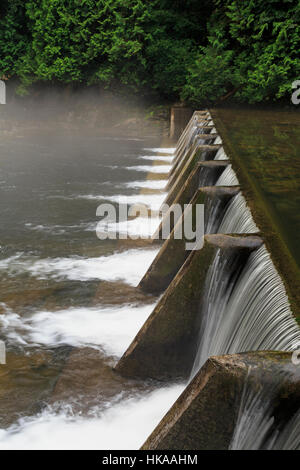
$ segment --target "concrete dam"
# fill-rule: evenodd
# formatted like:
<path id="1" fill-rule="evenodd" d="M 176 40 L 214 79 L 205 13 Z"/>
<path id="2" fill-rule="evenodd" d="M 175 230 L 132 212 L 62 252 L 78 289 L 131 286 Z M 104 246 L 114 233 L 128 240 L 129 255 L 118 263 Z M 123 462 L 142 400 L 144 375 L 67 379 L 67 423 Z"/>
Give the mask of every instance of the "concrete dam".
<path id="1" fill-rule="evenodd" d="M 298 271 L 293 259 L 285 250 L 283 243 L 270 224 L 263 208 L 258 204 L 247 175 L 247 168 L 236 158 L 218 112 L 205 110 L 195 112 L 178 140 L 168 181 L 165 203 L 171 208 L 164 215 L 152 241 L 162 238 L 165 225 L 171 229 L 170 235 L 162 243 L 159 251 L 137 288 L 143 292 L 159 294 L 160 298 L 153 311 L 115 367 L 116 372 L 128 378 L 151 379 L 162 381 L 184 381 L 187 387 L 143 445 L 142 449 L 256 449 L 299 448 L 300 398 L 300 373 L 298 355 L 300 347 Z M 198 249 L 186 250 L 186 238 L 175 236 L 184 223 L 184 217 L 189 214 L 195 227 L 197 206 L 204 204 L 204 237 Z M 177 218 L 172 208 L 179 204 L 183 211 Z"/>
<path id="2" fill-rule="evenodd" d="M 197 111 L 179 107 L 171 114 L 170 139 L 168 121 L 128 120 L 128 108 L 124 112 L 124 124 L 85 127 L 77 114 L 64 123 L 48 121 L 43 124 L 2 117 L 1 178 L 1 202 L 2 212 L 0 266 L 0 343 L 6 347 L 0 370 L 0 449 L 95 449 L 106 453 L 142 449 L 149 455 L 164 455 L 163 450 L 300 449 L 300 423 L 300 217 L 298 207 L 300 199 L 299 117 L 297 112 L 221 108 Z"/>

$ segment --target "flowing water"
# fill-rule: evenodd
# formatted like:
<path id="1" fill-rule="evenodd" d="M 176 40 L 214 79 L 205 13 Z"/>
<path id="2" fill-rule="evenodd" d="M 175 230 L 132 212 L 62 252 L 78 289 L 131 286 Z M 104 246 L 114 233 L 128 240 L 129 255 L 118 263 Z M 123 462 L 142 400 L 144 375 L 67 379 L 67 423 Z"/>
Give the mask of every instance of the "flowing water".
<path id="1" fill-rule="evenodd" d="M 231 199 L 222 218 L 218 231 L 220 233 L 258 233 L 259 230 L 254 221 L 245 200 L 241 193 L 239 193 Z"/>
<path id="2" fill-rule="evenodd" d="M 148 221 L 140 217 L 127 221 L 110 219 L 105 225 L 96 215 L 97 206 L 103 202 L 111 202 L 117 210 L 119 204 L 146 204 L 153 212 L 159 208 L 165 196 L 164 189 L 175 149 L 159 147 L 160 136 L 140 137 L 100 136 L 95 132 L 60 132 L 59 128 L 51 131 L 34 130 L 30 132 L 18 127 L 12 135 L 2 137 L 0 145 L 1 236 L 0 241 L 0 338 L 5 341 L 7 352 L 7 365 L 0 365 L 0 448 L 95 448 L 139 448 L 182 390 L 182 385 L 159 386 L 153 382 L 131 381 L 115 376 L 111 368 L 126 349 L 156 304 L 156 297 L 136 293 L 135 288 L 157 253 L 158 248 L 139 241 L 114 239 L 98 240 L 96 233 L 104 224 L 106 231 L 150 238 L 160 221 L 155 214 Z"/>
<path id="3" fill-rule="evenodd" d="M 300 409 L 293 413 L 289 419 L 285 420 L 284 424 L 276 423 L 275 414 L 276 395 L 279 393 L 284 381 L 289 379 L 288 372 L 280 370 L 273 372 L 271 381 L 263 380 L 255 381 L 253 368 L 249 367 L 243 388 L 236 425 L 230 446 L 230 450 L 259 450 L 263 449 L 272 450 L 300 450 Z"/>
<path id="4" fill-rule="evenodd" d="M 288 299 L 282 282 L 265 247 L 261 246 L 260 248 L 252 252 L 244 265 L 241 259 L 237 256 L 218 250 L 207 274 L 205 289 L 205 298 L 199 309 L 201 320 L 201 327 L 199 333 L 199 344 L 191 375 L 193 377 L 210 356 L 260 350 L 273 350 L 292 351 L 300 345 L 300 329 L 291 312 Z"/>
<path id="5" fill-rule="evenodd" d="M 150 237 L 161 222 L 157 212 L 166 196 L 164 189 L 176 155 L 183 155 L 201 136 L 201 119 L 191 128 L 187 141 L 180 140 L 178 149 L 159 146 L 160 137 L 128 137 L 66 132 L 29 132 L 18 129 L 2 138 L 0 146 L 1 233 L 0 248 L 0 339 L 4 340 L 7 348 L 7 365 L 0 365 L 0 448 L 138 449 L 182 391 L 185 384 L 160 385 L 152 381 L 130 380 L 115 374 L 112 367 L 121 356 L 154 308 L 158 300 L 155 296 L 138 292 L 135 288 L 158 252 L 158 248 L 144 240 L 97 239 L 103 233 Z M 200 321 L 198 348 L 192 369 L 191 378 L 197 373 L 209 356 L 262 349 L 293 350 L 300 345 L 300 331 L 292 315 L 284 286 L 264 245 L 246 255 L 218 250 L 206 276 L 205 295 L 199 309 Z M 250 394 L 246 384 L 231 448 L 260 448 L 268 435 L 268 448 L 299 448 L 299 413 L 292 417 L 282 432 L 271 435 L 273 421 L 263 387 L 260 394 Z M 219 205 L 208 207 L 207 232 L 236 233 L 254 233 L 258 231 L 244 197 L 239 193 L 230 199 L 220 215 Z M 142 215 L 127 221 L 121 218 L 101 220 L 96 215 L 97 206 L 103 202 L 113 204 L 115 208 L 127 204 L 134 207 L 145 203 L 152 215 L 150 222 Z M 216 182 L 217 186 L 237 186 L 239 181 L 229 165 Z M 215 155 L 215 160 L 228 159 L 222 146 Z M 255 436 L 257 427 L 261 430 L 260 436 Z M 218 137 L 213 143 L 223 143 Z"/>
<path id="6" fill-rule="evenodd" d="M 228 157 L 225 152 L 223 147 L 220 147 L 217 152 L 214 158 L 214 160 L 228 160 Z"/>
<path id="7" fill-rule="evenodd" d="M 228 165 L 218 179 L 216 183 L 216 186 L 238 186 L 239 184 L 239 182 L 235 173 L 231 166 L 232 165 Z"/>
<path id="8" fill-rule="evenodd" d="M 228 200 L 223 197 L 216 197 L 206 196 L 205 203 L 205 233 L 239 234 L 252 233 L 258 233 L 259 230 L 254 221 L 244 198 L 241 193 L 239 193 L 233 196 Z"/>

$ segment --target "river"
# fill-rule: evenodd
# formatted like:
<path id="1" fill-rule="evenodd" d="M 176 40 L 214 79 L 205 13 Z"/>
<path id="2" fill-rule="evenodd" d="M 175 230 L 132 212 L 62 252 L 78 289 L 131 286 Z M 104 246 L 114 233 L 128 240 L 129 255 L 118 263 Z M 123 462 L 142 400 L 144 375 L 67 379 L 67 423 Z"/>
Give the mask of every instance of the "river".
<path id="1" fill-rule="evenodd" d="M 136 292 L 135 288 L 158 251 L 158 247 L 145 241 L 100 239 L 95 235 L 98 218 L 95 211 L 100 203 L 109 202 L 117 206 L 118 202 L 144 203 L 155 212 L 165 198 L 163 190 L 172 158 L 172 148 L 161 148 L 161 135 L 127 137 L 99 134 L 96 130 L 63 132 L 59 126 L 43 131 L 37 123 L 36 128 L 15 127 L 12 133 L 1 132 L 0 153 L 0 210 L 1 216 L 0 239 L 0 339 L 6 343 L 6 365 L 0 365 L 0 449 L 135 449 L 141 445 L 183 389 L 182 384 L 168 384 L 122 379 L 112 369 L 156 304 L 158 298 Z M 133 220 L 129 223 L 131 235 L 137 235 L 142 228 L 143 236 L 149 236 L 159 222 L 155 213 L 149 226 Z M 115 231 L 122 231 L 122 222 L 111 222 Z"/>

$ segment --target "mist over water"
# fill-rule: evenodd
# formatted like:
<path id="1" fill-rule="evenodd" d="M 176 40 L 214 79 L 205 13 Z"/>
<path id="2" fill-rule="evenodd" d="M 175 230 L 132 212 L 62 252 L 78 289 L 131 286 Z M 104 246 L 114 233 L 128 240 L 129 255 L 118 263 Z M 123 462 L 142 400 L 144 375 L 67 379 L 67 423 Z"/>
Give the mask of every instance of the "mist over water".
<path id="1" fill-rule="evenodd" d="M 1 406 L 0 449 L 62 448 L 123 449 L 138 448 L 144 441 L 183 389 L 182 385 L 159 386 L 123 381 L 116 385 L 114 378 L 109 379 L 111 365 L 122 355 L 154 308 L 158 299 L 150 296 L 143 298 L 134 289 L 157 254 L 158 247 L 134 245 L 133 239 L 129 247 L 119 239 L 98 240 L 95 228 L 101 229 L 101 220 L 95 215 L 98 205 L 107 201 L 113 204 L 144 204 L 153 211 L 158 210 L 165 197 L 166 175 L 171 167 L 174 149 L 160 147 L 161 137 L 149 124 L 135 124 L 139 135 L 116 121 L 116 115 L 127 123 L 128 112 L 109 116 L 110 126 L 99 128 L 102 116 L 68 111 L 56 122 L 58 100 L 51 101 L 49 117 L 40 112 L 40 122 L 34 119 L 39 113 L 23 111 L 13 117 L 0 117 L 0 192 L 1 233 L 0 244 L 0 333 L 7 346 L 7 364 L 2 370 L 3 400 Z M 150 238 L 160 221 L 156 214 L 148 221 L 140 217 L 127 221 L 110 221 L 108 231 Z M 89 385 L 96 370 L 104 370 L 107 387 L 101 390 L 101 379 L 91 392 Z M 10 385 L 15 374 L 27 379 L 16 382 L 15 389 L 11 390 Z M 53 390 L 53 383 L 63 383 L 69 373 L 72 381 Z M 72 364 L 77 356 L 81 365 L 78 370 Z M 63 401 L 59 400 L 58 390 L 63 391 Z M 85 357 L 94 358 L 91 364 Z"/>

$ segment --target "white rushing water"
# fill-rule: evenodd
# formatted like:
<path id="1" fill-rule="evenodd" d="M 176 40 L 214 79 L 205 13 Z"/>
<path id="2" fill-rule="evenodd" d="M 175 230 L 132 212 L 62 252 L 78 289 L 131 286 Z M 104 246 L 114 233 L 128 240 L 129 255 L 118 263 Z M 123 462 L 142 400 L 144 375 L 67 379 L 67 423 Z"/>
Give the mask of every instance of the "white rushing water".
<path id="1" fill-rule="evenodd" d="M 263 246 L 251 253 L 241 273 L 234 272 L 236 267 L 230 268 L 230 259 L 218 249 L 214 260 L 208 271 L 205 287 L 205 299 L 201 309 L 201 327 L 199 333 L 199 344 L 193 367 L 192 377 L 210 356 L 260 350 L 275 350 L 290 351 L 298 347 L 300 343 L 300 329 L 291 311 L 288 299 L 282 282 L 265 247 Z"/>
<path id="2" fill-rule="evenodd" d="M 126 167 L 127 170 L 138 171 L 150 173 L 169 173 L 170 170 L 172 166 L 170 165 L 138 165 L 134 166 L 130 166 Z"/>
<path id="3" fill-rule="evenodd" d="M 90 194 L 77 196 L 76 199 L 98 200 L 99 202 L 104 201 L 111 201 L 120 204 L 125 204 L 129 205 L 138 204 L 143 204 L 147 206 L 152 210 L 158 210 L 166 196 L 166 193 L 156 194 L 144 194 L 134 194 L 130 195 L 118 194 L 111 196 L 100 195 L 96 195 Z"/>
<path id="4" fill-rule="evenodd" d="M 84 281 L 96 279 L 110 281 L 122 281 L 132 285 L 137 285 L 158 253 L 158 249 L 134 249 L 110 255 L 91 258 L 70 257 L 66 258 L 52 258 L 38 259 L 28 256 L 20 254 L 1 260 L 0 265 L 0 270 L 11 276 L 13 276 L 21 272 L 26 272 L 39 279 L 64 279 Z"/>
<path id="5" fill-rule="evenodd" d="M 222 144 L 222 140 L 220 136 L 217 136 L 214 141 L 213 143 L 214 145 L 221 144 Z"/>
<path id="6" fill-rule="evenodd" d="M 226 153 L 225 152 L 223 147 L 220 147 L 217 152 L 214 158 L 214 160 L 228 160 L 228 157 Z"/>
<path id="7" fill-rule="evenodd" d="M 184 386 L 179 384 L 159 389 L 145 395 L 132 397 L 115 404 L 110 402 L 106 408 L 94 408 L 88 417 L 70 413 L 70 406 L 66 404 L 65 411 L 57 413 L 50 407 L 38 415 L 20 419 L 17 423 L 6 430 L 0 430 L 0 449 L 73 449 L 77 450 L 86 449 L 93 449 L 97 450 L 104 449 L 138 449 L 144 442 L 183 390 Z"/>
<path id="8" fill-rule="evenodd" d="M 92 307 L 76 307 L 54 311 L 37 311 L 28 316 L 22 317 L 2 305 L 6 311 L 0 318 L 1 330 L 9 341 L 25 346 L 43 346 L 54 347 L 66 344 L 78 348 L 86 346 L 102 350 L 110 356 L 121 357 L 135 336 L 154 308 L 155 304 L 139 306 L 126 305 L 107 307 L 102 306 Z"/>
<path id="9" fill-rule="evenodd" d="M 136 181 L 124 183 L 124 187 L 129 188 L 138 189 L 142 188 L 149 189 L 161 190 L 165 188 L 168 182 L 168 180 L 153 180 L 147 179 L 149 180 L 141 181 Z"/>
<path id="10" fill-rule="evenodd" d="M 229 234 L 230 233 L 258 233 L 259 230 L 254 221 L 251 214 L 250 210 L 247 205 L 245 199 L 240 192 L 231 199 L 224 214 L 218 230 L 219 233 Z"/>
<path id="11" fill-rule="evenodd" d="M 156 297 L 151 298 L 150 303 L 131 302 L 126 296 L 129 287 L 120 285 L 118 281 L 134 286 L 138 284 L 157 254 L 158 248 L 138 248 L 119 251 L 101 256 L 73 256 L 78 251 L 63 248 L 57 243 L 58 248 L 54 255 L 37 255 L 38 251 L 20 247 L 19 252 L 0 261 L 0 275 L 12 282 L 16 279 L 26 279 L 25 283 L 36 284 L 31 278 L 55 281 L 55 286 L 65 281 L 91 281 L 96 280 L 109 282 L 109 297 L 115 290 L 124 288 L 123 304 L 120 291 L 113 305 L 107 304 L 97 297 L 97 305 L 82 302 L 77 306 L 65 308 L 65 300 L 53 310 L 49 307 L 15 308 L 1 303 L 0 328 L 8 348 L 16 348 L 19 354 L 27 358 L 42 351 L 51 351 L 55 357 L 56 351 L 69 351 L 64 346 L 70 346 L 85 359 L 85 348 L 92 348 L 106 365 L 111 365 L 122 356 L 155 307 Z M 76 389 L 77 381 L 81 379 L 81 371 L 72 370 L 72 383 L 68 385 L 66 402 L 55 402 L 55 393 L 50 398 L 51 404 L 41 412 L 30 417 L 30 407 L 20 410 L 20 419 L 7 429 L 0 429 L 0 449 L 138 449 L 146 439 L 183 390 L 183 385 L 163 386 L 155 390 L 153 383 L 145 384 L 119 379 L 120 383 L 108 398 L 100 384 L 91 400 L 87 386 L 87 394 Z M 23 223 L 24 230 L 34 237 L 54 235 L 58 238 L 63 234 L 79 236 L 76 232 L 94 231 L 95 244 L 89 239 L 93 253 L 97 252 L 96 228 L 101 231 L 101 223 L 95 214 L 95 222 L 86 222 L 86 214 L 80 219 L 75 207 L 89 207 L 88 203 L 81 204 L 80 200 L 95 201 L 134 206 L 144 205 L 153 212 L 151 218 L 142 216 L 126 221 L 102 223 L 107 231 L 137 237 L 149 238 L 159 225 L 159 218 L 153 213 L 159 209 L 165 197 L 162 191 L 167 183 L 166 177 L 171 167 L 175 148 L 147 148 L 137 154 L 127 150 L 124 159 L 117 160 L 118 152 L 109 160 L 110 151 L 97 161 L 91 171 L 91 178 L 86 174 L 83 182 L 78 180 L 81 166 L 76 170 L 76 183 L 71 184 L 72 178 L 60 187 L 54 179 L 52 185 L 39 193 L 48 205 L 59 207 L 61 203 L 52 199 L 67 200 L 69 208 L 74 211 L 74 220 L 67 217 L 38 219 L 30 216 Z M 138 181 L 121 181 L 125 175 Z M 144 180 L 147 172 L 152 173 L 151 179 Z M 6 422 L 12 422 L 8 411 Z M 67 175 L 74 159 L 67 166 Z M 68 372 L 69 364 L 67 358 L 65 367 Z M 87 160 L 84 173 L 91 162 Z M 21 395 L 23 391 L 21 387 L 16 392 Z M 105 181 L 101 181 L 101 174 L 105 175 Z M 135 156 L 135 164 L 130 166 Z M 103 246 L 101 254 L 107 249 Z"/>
<path id="12" fill-rule="evenodd" d="M 155 156 L 143 155 L 145 156 L 140 156 L 139 159 L 147 160 L 156 161 L 173 162 L 172 161 L 174 157 L 172 156 Z"/>
<path id="13" fill-rule="evenodd" d="M 267 448 L 269 450 L 300 450 L 300 407 L 297 412 L 291 418 L 280 432 L 275 432 L 271 439 L 269 444 Z"/>
<path id="14" fill-rule="evenodd" d="M 110 233 L 126 235 L 127 237 L 131 237 L 132 239 L 139 238 L 145 239 L 150 238 L 155 232 L 158 227 L 161 220 L 159 217 L 137 217 L 137 218 L 116 223 L 104 222 L 99 222 L 97 226 L 97 233 Z"/>
<path id="15" fill-rule="evenodd" d="M 144 305 L 128 305 L 114 306 L 76 307 L 54 311 L 38 311 L 23 317 L 17 314 L 2 304 L 5 313 L 0 316 L 0 322 L 1 330 L 11 343 L 26 346 L 40 346 L 57 347 L 63 345 L 69 345 L 75 347 L 90 347 L 102 350 L 109 356 L 121 357 L 139 330 L 154 308 L 156 304 Z"/>
<path id="16" fill-rule="evenodd" d="M 206 197 L 205 202 L 205 232 L 206 234 L 217 233 L 220 222 L 219 218 L 220 218 L 221 205 L 222 205 L 220 198 L 215 197 Z"/>
<path id="17" fill-rule="evenodd" d="M 250 233 L 258 233 L 259 230 L 254 221 L 244 198 L 240 192 L 237 195 L 233 196 L 225 206 L 221 199 L 217 197 L 206 197 L 205 204 L 205 233 L 239 234 Z"/>
<path id="18" fill-rule="evenodd" d="M 256 384 L 256 387 L 251 386 L 251 367 L 247 370 L 247 374 L 243 388 L 236 425 L 230 446 L 230 450 L 260 450 L 263 444 L 274 423 L 274 417 L 272 416 L 271 399 L 272 394 L 277 385 L 275 381 L 270 384 Z"/>
<path id="19" fill-rule="evenodd" d="M 275 398 L 284 379 L 285 373 L 279 370 L 274 373 L 270 382 L 254 380 L 254 384 L 251 384 L 251 374 L 253 374 L 253 369 L 249 367 L 243 388 L 238 415 L 231 443 L 229 448 L 232 450 L 259 450 L 263 449 L 272 450 L 300 450 L 300 408 L 280 430 L 276 428 L 274 414 L 274 405 L 276 402 Z"/>
<path id="20" fill-rule="evenodd" d="M 239 184 L 239 182 L 235 173 L 231 166 L 232 165 L 228 165 L 222 173 L 218 179 L 216 183 L 216 186 L 238 186 Z"/>
<path id="21" fill-rule="evenodd" d="M 169 154 L 173 155 L 176 150 L 176 147 L 164 148 L 158 147 L 160 148 L 145 148 L 142 150 L 149 151 L 159 154 Z"/>

